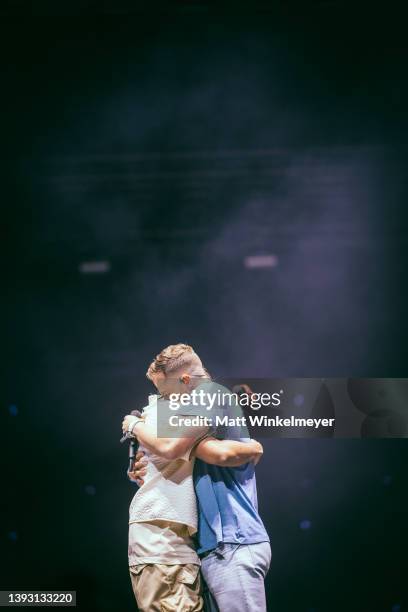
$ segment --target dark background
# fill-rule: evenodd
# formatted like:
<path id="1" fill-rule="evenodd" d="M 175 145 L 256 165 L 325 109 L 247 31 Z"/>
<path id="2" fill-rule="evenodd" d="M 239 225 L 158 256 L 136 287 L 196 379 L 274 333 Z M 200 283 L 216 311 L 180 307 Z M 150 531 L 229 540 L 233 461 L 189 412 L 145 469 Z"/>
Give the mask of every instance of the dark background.
<path id="1" fill-rule="evenodd" d="M 374 5 L 343 2 L 227 3 L 217 7 L 202 2 L 139 3 L 119 2 L 3 2 L 0 9 L 2 185 L 2 303 L 4 320 L 2 407 L 0 414 L 3 483 L 0 507 L 0 589 L 75 589 L 81 610 L 135 610 L 127 568 L 127 509 L 136 488 L 125 479 L 126 449 L 118 444 L 122 415 L 144 404 L 151 389 L 143 374 L 151 360 L 167 343 L 192 343 L 213 375 L 230 377 L 325 376 L 405 377 L 407 370 L 407 220 L 407 47 L 402 7 L 392 3 Z M 323 612 L 346 610 L 400 612 L 407 606 L 406 440 L 264 440 L 265 454 L 257 470 L 260 510 L 271 537 L 273 560 L 266 584 L 270 611 Z M 252 269 L 245 266 L 246 256 L 275 255 L 274 268 Z M 85 261 L 107 261 L 105 274 L 82 274 L 80 266 Z"/>

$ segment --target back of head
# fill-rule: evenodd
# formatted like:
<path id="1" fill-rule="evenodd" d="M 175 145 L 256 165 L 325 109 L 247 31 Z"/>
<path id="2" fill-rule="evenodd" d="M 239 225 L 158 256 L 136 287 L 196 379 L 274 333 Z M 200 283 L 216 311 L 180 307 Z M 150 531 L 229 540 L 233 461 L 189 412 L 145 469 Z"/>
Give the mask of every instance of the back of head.
<path id="1" fill-rule="evenodd" d="M 153 374 L 161 372 L 166 376 L 175 378 L 184 373 L 190 374 L 192 377 L 196 376 L 200 377 L 205 376 L 209 377 L 208 373 L 204 367 L 199 357 L 190 345 L 181 343 L 170 345 L 161 351 L 155 358 L 148 368 L 146 375 L 149 380 Z"/>

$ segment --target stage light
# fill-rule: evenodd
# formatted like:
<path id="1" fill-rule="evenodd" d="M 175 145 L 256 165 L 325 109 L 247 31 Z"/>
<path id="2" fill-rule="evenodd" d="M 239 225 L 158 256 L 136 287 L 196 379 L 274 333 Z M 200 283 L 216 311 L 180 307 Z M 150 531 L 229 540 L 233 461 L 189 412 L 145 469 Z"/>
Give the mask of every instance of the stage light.
<path id="1" fill-rule="evenodd" d="M 111 265 L 109 261 L 87 261 L 79 263 L 79 272 L 82 274 L 103 274 L 109 272 L 111 268 Z"/>
<path id="2" fill-rule="evenodd" d="M 86 494 L 91 495 L 91 496 L 96 495 L 96 487 L 93 485 L 87 485 L 86 484 L 85 489 Z"/>
<path id="3" fill-rule="evenodd" d="M 275 255 L 256 255 L 254 256 L 248 256 L 244 258 L 244 265 L 247 269 L 264 268 L 272 268 L 277 267 L 278 263 L 278 257 Z"/>
<path id="4" fill-rule="evenodd" d="M 8 534 L 8 538 L 12 541 L 17 541 L 18 537 L 18 536 L 17 532 L 13 531 L 10 531 Z"/>
<path id="5" fill-rule="evenodd" d="M 307 530 L 311 528 L 311 522 L 310 520 L 304 519 L 299 524 L 300 529 L 305 530 Z"/>
<path id="6" fill-rule="evenodd" d="M 17 416 L 18 412 L 18 407 L 16 405 L 12 404 L 10 406 L 9 404 L 8 410 L 11 416 Z"/>

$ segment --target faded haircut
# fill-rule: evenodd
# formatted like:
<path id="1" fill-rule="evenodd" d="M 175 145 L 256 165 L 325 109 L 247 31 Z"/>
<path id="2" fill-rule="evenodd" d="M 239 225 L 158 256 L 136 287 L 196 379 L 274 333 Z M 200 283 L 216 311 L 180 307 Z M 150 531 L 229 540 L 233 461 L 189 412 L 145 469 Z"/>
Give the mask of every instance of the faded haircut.
<path id="1" fill-rule="evenodd" d="M 151 375 L 155 373 L 162 372 L 166 375 L 176 375 L 182 370 L 193 375 L 201 376 L 205 375 L 209 376 L 199 357 L 194 351 L 192 347 L 186 344 L 181 343 L 173 345 L 169 345 L 158 354 L 150 365 L 146 373 L 147 378 L 151 381 Z"/>

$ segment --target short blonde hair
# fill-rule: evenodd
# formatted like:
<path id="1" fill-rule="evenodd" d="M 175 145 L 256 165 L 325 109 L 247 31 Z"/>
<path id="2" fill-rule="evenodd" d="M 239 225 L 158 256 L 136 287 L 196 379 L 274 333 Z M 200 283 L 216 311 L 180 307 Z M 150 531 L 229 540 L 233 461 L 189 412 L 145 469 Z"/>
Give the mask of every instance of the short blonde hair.
<path id="1" fill-rule="evenodd" d="M 187 371 L 192 370 L 197 370 L 206 374 L 206 371 L 199 357 L 194 351 L 192 347 L 186 344 L 180 343 L 174 345 L 170 345 L 164 349 L 158 354 L 150 365 L 146 373 L 147 378 L 151 380 L 151 375 L 162 371 L 166 375 L 175 373 L 183 368 Z"/>

